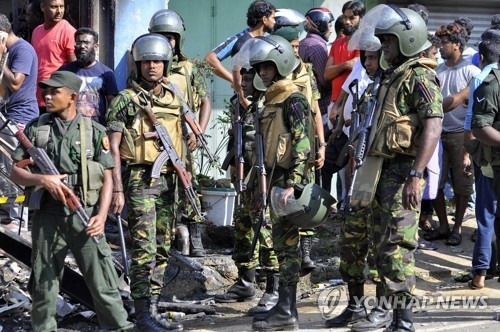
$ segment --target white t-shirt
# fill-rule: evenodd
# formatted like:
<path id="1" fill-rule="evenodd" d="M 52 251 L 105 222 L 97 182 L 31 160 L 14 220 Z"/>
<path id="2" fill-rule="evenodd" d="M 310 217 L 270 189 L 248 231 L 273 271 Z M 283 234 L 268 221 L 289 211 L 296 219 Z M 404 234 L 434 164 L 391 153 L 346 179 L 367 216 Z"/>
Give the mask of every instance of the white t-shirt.
<path id="1" fill-rule="evenodd" d="M 477 51 L 471 47 L 466 46 L 462 54 L 462 56 L 466 62 L 472 63 L 472 59 L 475 53 L 477 53 Z"/>
<path id="2" fill-rule="evenodd" d="M 349 89 L 349 85 L 356 79 L 358 79 L 358 98 L 360 98 L 369 84 L 373 82 L 369 77 L 365 69 L 362 65 L 360 60 L 358 59 L 353 66 L 353 68 L 350 74 L 347 78 L 341 88 L 348 94 L 348 97 L 344 107 L 343 115 L 345 120 L 351 119 L 351 112 L 353 111 L 353 107 L 352 103 L 353 101 L 353 97 Z M 343 132 L 349 137 L 349 127 L 343 126 Z"/>
<path id="3" fill-rule="evenodd" d="M 439 65 L 436 69 L 441 85 L 441 89 L 443 98 L 450 96 L 457 93 L 468 86 L 472 79 L 482 71 L 470 62 L 463 60 L 453 67 L 448 67 L 445 62 Z M 464 126 L 467 109 L 464 105 L 460 105 L 451 111 L 444 114 L 443 125 L 443 133 L 455 133 L 464 131 Z"/>

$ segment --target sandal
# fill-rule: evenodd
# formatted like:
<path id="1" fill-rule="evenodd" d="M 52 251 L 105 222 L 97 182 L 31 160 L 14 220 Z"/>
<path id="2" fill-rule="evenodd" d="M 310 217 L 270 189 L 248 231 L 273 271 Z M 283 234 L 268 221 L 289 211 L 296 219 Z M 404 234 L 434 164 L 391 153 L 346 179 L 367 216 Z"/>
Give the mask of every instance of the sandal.
<path id="1" fill-rule="evenodd" d="M 454 281 L 456 282 L 463 283 L 467 283 L 473 280 L 474 276 L 473 272 L 469 272 L 469 273 L 464 274 L 454 277 Z"/>
<path id="2" fill-rule="evenodd" d="M 462 241 L 462 235 L 454 232 L 452 232 L 449 236 L 445 244 L 451 246 L 456 246 L 460 245 Z"/>
<path id="3" fill-rule="evenodd" d="M 423 235 L 423 238 L 428 241 L 445 240 L 449 238 L 450 234 L 450 233 L 443 234 L 437 229 L 436 229 L 432 231 Z"/>
<path id="4" fill-rule="evenodd" d="M 478 290 L 484 288 L 484 286 L 482 287 L 476 286 L 473 282 L 473 280 L 470 280 L 468 283 L 469 288 L 473 290 Z"/>
<path id="5" fill-rule="evenodd" d="M 430 242 L 423 240 L 419 240 L 418 243 L 417 249 L 424 250 L 438 250 L 438 247 L 434 244 Z"/>

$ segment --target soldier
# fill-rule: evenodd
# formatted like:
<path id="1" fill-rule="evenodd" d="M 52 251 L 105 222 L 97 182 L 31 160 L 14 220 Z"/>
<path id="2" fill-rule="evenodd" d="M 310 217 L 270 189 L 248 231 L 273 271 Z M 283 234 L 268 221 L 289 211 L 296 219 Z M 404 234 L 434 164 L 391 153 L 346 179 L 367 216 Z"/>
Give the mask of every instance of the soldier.
<path id="1" fill-rule="evenodd" d="M 168 79 L 178 87 L 183 95 L 182 96 L 194 113 L 199 112 L 200 126 L 204 133 L 211 115 L 211 106 L 207 87 L 203 73 L 197 66 L 182 53 L 182 48 L 184 41 L 185 27 L 181 16 L 172 10 L 163 9 L 155 13 L 151 19 L 149 28 L 149 32 L 161 34 L 169 40 L 174 52 L 171 72 Z M 203 247 L 201 235 L 200 224 L 202 221 L 193 211 L 189 203 L 187 203 L 182 191 L 179 191 L 179 201 L 184 203 L 179 204 L 179 208 L 178 213 L 186 217 L 181 218 L 189 224 L 190 244 L 190 256 L 201 257 L 205 255 L 205 251 Z M 190 168 L 192 164 L 192 154 L 199 146 L 195 136 L 192 132 L 188 132 L 187 143 L 188 150 L 185 146 L 186 155 L 184 159 Z M 198 199 L 197 199 L 198 207 L 202 207 Z"/>
<path id="2" fill-rule="evenodd" d="M 255 279 L 256 267 L 260 264 L 266 275 L 266 290 L 257 305 L 249 310 L 248 314 L 253 315 L 269 311 L 278 301 L 279 270 L 277 258 L 273 248 L 271 229 L 270 223 L 261 228 L 256 248 L 253 254 L 250 252 L 253 238 L 255 236 L 254 225 L 259 221 L 260 215 L 254 208 L 254 200 L 258 199 L 256 183 L 249 183 L 247 189 L 241 193 L 241 208 L 235 215 L 235 241 L 232 257 L 238 269 L 238 279 L 235 284 L 230 287 L 226 293 L 215 296 L 215 302 L 226 303 L 251 300 L 255 297 L 255 290 L 253 286 Z M 250 172 L 255 156 L 253 149 L 255 138 L 254 115 L 255 107 L 246 108 L 240 103 L 240 114 L 243 124 L 243 146 L 245 174 Z M 242 77 L 241 85 L 245 98 L 258 104 L 261 92 L 254 88 L 255 69 L 243 67 L 240 71 Z M 235 104 L 239 101 L 235 96 L 232 100 L 232 107 L 239 107 Z"/>
<path id="3" fill-rule="evenodd" d="M 173 55 L 170 45 L 165 37 L 157 34 L 146 34 L 137 38 L 132 45 L 132 55 L 137 67 L 138 79 L 130 81 L 132 88 L 123 90 L 113 100 L 107 114 L 108 131 L 110 132 L 111 152 L 116 165 L 113 171 L 113 211 L 120 213 L 123 207 L 126 192 L 129 228 L 132 239 L 131 294 L 134 300 L 138 327 L 147 331 L 182 330 L 181 323 L 169 323 L 162 319 L 161 324 L 155 320 L 161 292 L 164 285 L 163 277 L 168 261 L 168 254 L 170 249 L 172 225 L 175 213 L 175 190 L 177 178 L 171 164 L 163 168 L 160 177 L 153 182 L 151 178 L 152 165 L 160 153 L 154 140 L 146 140 L 142 134 L 155 130 L 151 122 L 137 104 L 150 106 L 161 124 L 167 129 L 177 153 L 182 156 L 182 128 L 180 99 L 163 82 L 168 75 Z M 121 164 L 122 160 L 126 167 L 122 180 Z"/>
<path id="4" fill-rule="evenodd" d="M 14 182 L 28 187 L 41 185 L 45 190 L 41 202 L 42 209 L 34 211 L 32 229 L 32 269 L 29 285 L 29 290 L 33 300 L 31 316 L 33 331 L 55 331 L 57 327 L 55 315 L 57 298 L 63 270 L 65 257 L 70 249 L 80 270 L 84 272 L 85 281 L 90 291 L 99 321 L 103 329 L 119 331 L 132 330 L 134 325 L 129 322 L 117 286 L 117 276 L 111 258 L 111 250 L 103 237 L 96 245 L 89 237 L 102 234 L 110 202 L 112 187 L 111 170 L 114 164 L 109 152 L 109 144 L 104 127 L 88 118 L 84 118 L 76 108 L 78 94 L 82 81 L 75 74 L 65 71 L 56 71 L 48 79 L 39 83 L 40 88 L 44 89 L 43 94 L 48 113 L 31 121 L 23 131 L 36 147 L 45 149 L 61 175 L 46 175 L 38 174 L 38 168 L 33 174 L 15 164 L 12 170 L 11 177 Z M 66 206 L 66 190 L 61 180 L 66 179 L 69 187 L 74 190 L 85 204 L 85 210 L 91 217 L 86 231 L 75 213 L 71 213 Z M 13 160 L 17 162 L 30 157 L 26 149 L 20 145 L 13 154 Z M 87 179 L 89 183 L 83 184 L 82 179 Z M 87 163 L 87 167 L 82 167 L 82 163 Z"/>
<path id="5" fill-rule="evenodd" d="M 408 9 L 400 9 L 394 6 L 379 5 L 371 10 L 364 18 L 365 23 L 374 22 L 374 33 L 381 43 L 384 59 L 389 65 L 378 88 L 378 79 L 372 89 L 374 95 L 377 90 L 378 106 L 374 114 L 374 138 L 368 142 L 368 159 L 361 169 L 375 172 L 373 187 L 374 198 L 370 197 L 373 214 L 374 244 L 374 255 L 378 273 L 385 291 L 384 301 L 390 300 L 393 307 L 393 319 L 386 331 L 414 331 L 411 305 L 413 300 L 412 293 L 415 287 L 414 258 L 413 254 L 417 246 L 417 224 L 423 173 L 436 146 L 441 132 L 442 106 L 442 97 L 437 76 L 433 69 L 435 62 L 418 58 L 419 53 L 431 46 L 427 39 L 427 30 L 424 20 L 415 12 Z M 356 33 L 363 38 L 376 38 L 361 27 Z M 366 190 L 366 183 L 361 184 L 356 180 L 355 189 Z M 407 140 L 396 133 L 407 132 Z M 364 295 L 361 290 L 356 296 Z"/>
<path id="6" fill-rule="evenodd" d="M 269 186 L 276 186 L 284 189 L 280 199 L 285 202 L 293 197 L 296 189 L 298 193 L 311 181 L 307 166 L 310 150 L 310 133 L 309 124 L 311 120 L 311 113 L 308 101 L 291 81 L 285 78 L 292 73 L 300 63 L 295 56 L 293 49 L 289 42 L 280 36 L 269 36 L 256 39 L 250 50 L 250 65 L 256 70 L 267 89 L 265 96 L 264 108 L 257 116 L 256 121 L 260 121 L 261 131 L 263 135 L 265 163 Z M 277 303 L 270 311 L 254 317 L 253 328 L 257 330 L 284 329 L 298 329 L 298 316 L 296 308 L 296 290 L 299 279 L 300 263 L 300 258 L 298 250 L 299 238 L 299 229 L 284 218 L 279 218 L 271 212 L 272 231 L 274 248 L 278 257 L 280 271 L 279 282 L 279 299 Z M 278 153 L 278 144 L 281 149 Z"/>
<path id="7" fill-rule="evenodd" d="M 274 35 L 280 36 L 288 40 L 293 47 L 296 58 L 301 62 L 297 67 L 287 78 L 293 81 L 299 90 L 307 98 L 314 120 L 311 124 L 318 138 L 319 150 L 310 154 L 310 163 L 309 167 L 313 167 L 317 170 L 322 168 L 325 160 L 325 148 L 327 144 L 324 138 L 324 131 L 321 114 L 318 101 L 320 96 L 313 70 L 311 64 L 303 62 L 299 55 L 299 36 L 303 29 L 303 24 L 307 19 L 295 10 L 287 9 L 278 9 L 275 16 L 276 21 Z M 300 229 L 300 244 L 302 257 L 301 266 L 301 274 L 305 275 L 311 272 L 316 267 L 315 263 L 310 256 L 314 233 L 314 229 Z"/>

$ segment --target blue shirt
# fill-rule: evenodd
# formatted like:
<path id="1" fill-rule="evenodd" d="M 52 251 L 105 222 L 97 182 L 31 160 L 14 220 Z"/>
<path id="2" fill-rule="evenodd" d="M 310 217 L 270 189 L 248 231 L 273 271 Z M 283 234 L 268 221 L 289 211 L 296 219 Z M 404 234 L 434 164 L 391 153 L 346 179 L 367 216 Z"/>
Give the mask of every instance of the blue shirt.
<path id="1" fill-rule="evenodd" d="M 498 63 L 493 63 L 484 67 L 480 74 L 475 77 L 472 82 L 470 89 L 469 99 L 467 111 L 464 125 L 464 129 L 471 132 L 471 125 L 473 110 L 473 105 L 474 101 L 473 96 L 474 92 L 477 88 L 484 80 L 488 75 L 492 69 L 498 69 Z"/>
<path id="2" fill-rule="evenodd" d="M 7 102 L 6 106 L 7 112 L 6 117 L 13 120 L 18 123 L 22 124 L 26 124 L 39 115 L 39 111 L 35 93 L 37 85 L 38 63 L 38 58 L 34 49 L 30 44 L 21 38 L 8 48 L 9 56 L 7 65 L 13 73 L 20 73 L 25 75 L 25 79 L 20 87 L 17 91 L 13 92 L 8 91 Z"/>

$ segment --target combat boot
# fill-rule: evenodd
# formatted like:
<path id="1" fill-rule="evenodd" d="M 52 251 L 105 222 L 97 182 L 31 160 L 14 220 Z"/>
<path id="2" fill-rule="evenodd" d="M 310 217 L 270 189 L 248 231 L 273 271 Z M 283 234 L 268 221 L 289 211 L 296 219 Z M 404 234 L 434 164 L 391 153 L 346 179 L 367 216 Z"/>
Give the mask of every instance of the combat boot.
<path id="1" fill-rule="evenodd" d="M 391 324 L 388 328 L 383 331 L 385 332 L 414 332 L 415 330 L 413 323 L 413 313 L 411 308 L 403 308 L 405 309 L 397 308 L 399 309 L 394 309 L 393 320 Z"/>
<path id="2" fill-rule="evenodd" d="M 194 221 L 190 221 L 189 223 L 189 227 L 190 249 L 190 256 L 195 257 L 204 257 L 206 253 L 202 243 L 201 228 L 200 223 Z"/>
<path id="3" fill-rule="evenodd" d="M 276 305 L 268 312 L 254 317 L 252 328 L 257 331 L 291 330 L 297 330 L 299 326 L 298 323 L 298 315 L 296 307 L 296 292 L 297 284 L 289 285 L 279 284 L 279 299 Z"/>
<path id="4" fill-rule="evenodd" d="M 150 299 L 145 298 L 134 300 L 134 303 L 136 315 L 136 330 L 142 332 L 154 332 L 175 331 L 183 331 L 183 326 L 179 323 L 171 323 L 169 328 L 164 327 L 151 317 L 150 312 Z"/>
<path id="5" fill-rule="evenodd" d="M 279 291 L 278 293 L 279 285 L 279 273 L 271 273 L 267 275 L 266 288 L 265 292 L 257 305 L 253 308 L 249 309 L 248 314 L 252 316 L 254 315 L 261 314 L 267 312 L 273 308 L 277 303 L 279 299 Z"/>
<path id="6" fill-rule="evenodd" d="M 301 236 L 300 239 L 301 251 L 302 255 L 301 270 L 301 275 L 303 276 L 308 274 L 312 272 L 316 266 L 314 261 L 310 258 L 310 254 L 312 246 L 312 236 Z"/>
<path id="7" fill-rule="evenodd" d="M 348 291 L 349 295 L 348 306 L 343 310 L 341 314 L 333 318 L 326 321 L 325 326 L 330 328 L 331 327 L 344 327 L 348 325 L 356 322 L 367 317 L 367 313 L 364 304 L 361 300 L 364 295 L 364 284 L 348 284 Z M 358 304 L 356 303 L 361 302 Z"/>
<path id="8" fill-rule="evenodd" d="M 368 331 L 382 328 L 389 327 L 392 321 L 392 315 L 388 307 L 388 303 L 385 300 L 384 294 L 383 287 L 380 283 L 377 283 L 376 288 L 376 294 L 378 302 L 377 306 L 370 312 L 366 318 L 359 321 L 355 323 L 351 326 L 351 330 L 356 331 Z"/>
<path id="9" fill-rule="evenodd" d="M 220 303 L 228 303 L 241 302 L 250 300 L 254 299 L 255 295 L 255 289 L 253 286 L 255 279 L 256 268 L 254 268 L 247 270 L 239 270 L 239 276 L 237 282 L 228 289 L 226 293 L 215 296 L 215 302 Z"/>

